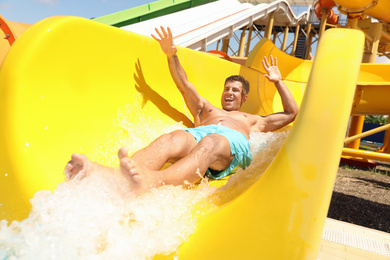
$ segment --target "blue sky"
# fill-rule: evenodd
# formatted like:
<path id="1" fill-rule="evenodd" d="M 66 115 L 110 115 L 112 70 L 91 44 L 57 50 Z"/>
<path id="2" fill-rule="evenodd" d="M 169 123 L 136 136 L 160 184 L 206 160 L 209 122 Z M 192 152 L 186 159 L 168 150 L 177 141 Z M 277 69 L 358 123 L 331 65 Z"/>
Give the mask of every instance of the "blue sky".
<path id="1" fill-rule="evenodd" d="M 37 22 L 47 17 L 59 15 L 76 16 L 87 18 L 98 17 L 124 10 L 137 6 L 156 1 L 157 0 L 0 0 L 0 14 L 8 20 L 13 21 L 32 24 Z"/>

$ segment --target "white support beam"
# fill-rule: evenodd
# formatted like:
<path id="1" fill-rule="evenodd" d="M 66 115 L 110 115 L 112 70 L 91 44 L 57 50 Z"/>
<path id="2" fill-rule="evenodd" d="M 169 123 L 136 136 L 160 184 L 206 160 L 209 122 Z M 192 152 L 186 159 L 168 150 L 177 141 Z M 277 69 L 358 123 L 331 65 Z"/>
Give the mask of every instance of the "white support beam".
<path id="1" fill-rule="evenodd" d="M 287 2 L 291 5 L 295 5 L 308 6 L 313 5 L 313 0 L 284 0 Z M 257 4 L 260 3 L 266 3 L 266 4 L 274 2 L 276 0 L 243 0 L 239 0 L 240 2 L 247 3 Z"/>

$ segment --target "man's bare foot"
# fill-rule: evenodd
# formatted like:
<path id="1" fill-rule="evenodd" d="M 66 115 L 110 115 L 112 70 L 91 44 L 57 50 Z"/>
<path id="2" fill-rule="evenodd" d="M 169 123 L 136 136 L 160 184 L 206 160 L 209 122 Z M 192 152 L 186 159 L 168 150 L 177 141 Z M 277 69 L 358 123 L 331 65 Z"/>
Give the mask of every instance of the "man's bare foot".
<path id="1" fill-rule="evenodd" d="M 81 176 L 79 177 L 84 177 L 88 174 L 88 170 L 91 163 L 87 156 L 75 153 L 71 155 L 71 159 L 67 164 L 65 167 L 64 172 L 66 176 L 69 180 L 74 178 L 77 175 Z"/>
<path id="2" fill-rule="evenodd" d="M 133 160 L 128 156 L 128 151 L 126 147 L 122 147 L 118 152 L 118 157 L 120 161 L 120 170 L 124 176 L 126 176 L 129 180 L 131 188 L 134 193 L 138 195 L 145 193 L 149 189 L 154 187 L 152 177 L 151 179 L 152 174 L 149 170 L 140 166 Z"/>

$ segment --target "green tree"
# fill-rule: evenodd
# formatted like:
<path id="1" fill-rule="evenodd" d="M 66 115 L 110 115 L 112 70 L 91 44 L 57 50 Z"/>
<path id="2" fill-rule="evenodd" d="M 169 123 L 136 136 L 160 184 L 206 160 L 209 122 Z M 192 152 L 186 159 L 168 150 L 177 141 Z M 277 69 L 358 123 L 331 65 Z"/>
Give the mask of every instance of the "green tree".
<path id="1" fill-rule="evenodd" d="M 365 119 L 364 122 L 367 123 L 380 124 L 382 125 L 387 124 L 388 116 L 378 115 L 368 115 L 364 117 L 366 118 Z"/>

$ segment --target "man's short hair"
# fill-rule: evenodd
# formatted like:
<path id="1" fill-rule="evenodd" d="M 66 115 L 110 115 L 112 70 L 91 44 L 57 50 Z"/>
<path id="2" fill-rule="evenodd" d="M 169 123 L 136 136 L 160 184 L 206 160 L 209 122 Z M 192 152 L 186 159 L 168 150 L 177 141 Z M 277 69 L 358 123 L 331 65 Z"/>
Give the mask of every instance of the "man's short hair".
<path id="1" fill-rule="evenodd" d="M 244 95 L 246 95 L 248 94 L 250 89 L 250 85 L 248 81 L 243 77 L 239 75 L 233 75 L 229 77 L 225 80 L 225 86 L 227 82 L 231 82 L 236 81 L 241 82 L 242 86 L 242 91 Z"/>

